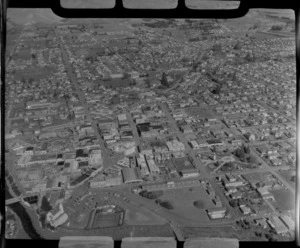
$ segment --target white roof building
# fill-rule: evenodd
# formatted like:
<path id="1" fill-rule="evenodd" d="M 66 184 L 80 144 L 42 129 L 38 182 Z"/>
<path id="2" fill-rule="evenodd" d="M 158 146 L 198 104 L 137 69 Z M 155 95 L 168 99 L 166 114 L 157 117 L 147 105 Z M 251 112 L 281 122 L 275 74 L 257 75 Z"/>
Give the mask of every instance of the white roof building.
<path id="1" fill-rule="evenodd" d="M 127 120 L 127 118 L 126 114 L 119 114 L 117 117 L 117 118 L 119 122 L 122 121 Z"/>

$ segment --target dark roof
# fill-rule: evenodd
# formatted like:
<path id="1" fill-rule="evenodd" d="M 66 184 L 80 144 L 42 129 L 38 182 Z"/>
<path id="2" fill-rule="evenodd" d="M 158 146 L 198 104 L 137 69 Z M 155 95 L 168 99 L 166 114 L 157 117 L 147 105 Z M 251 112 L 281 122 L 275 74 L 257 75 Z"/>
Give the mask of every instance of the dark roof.
<path id="1" fill-rule="evenodd" d="M 64 165 L 64 161 L 61 161 L 56 164 L 59 166 L 63 166 Z"/>
<path id="2" fill-rule="evenodd" d="M 81 167 L 88 166 L 88 161 L 82 161 L 78 163 L 78 166 Z"/>
<path id="3" fill-rule="evenodd" d="M 206 140 L 207 143 L 211 145 L 212 144 L 218 144 L 222 143 L 222 141 L 218 139 L 209 139 L 211 140 Z"/>

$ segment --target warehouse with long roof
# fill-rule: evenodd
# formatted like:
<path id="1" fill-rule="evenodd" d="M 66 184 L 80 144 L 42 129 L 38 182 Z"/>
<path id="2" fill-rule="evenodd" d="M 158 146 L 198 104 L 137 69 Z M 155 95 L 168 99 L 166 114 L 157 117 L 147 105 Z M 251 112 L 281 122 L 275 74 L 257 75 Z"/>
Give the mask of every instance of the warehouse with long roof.
<path id="1" fill-rule="evenodd" d="M 142 182 L 142 181 L 139 177 L 138 173 L 137 168 L 123 168 L 122 170 L 122 174 L 124 183 L 131 183 L 138 182 Z"/>

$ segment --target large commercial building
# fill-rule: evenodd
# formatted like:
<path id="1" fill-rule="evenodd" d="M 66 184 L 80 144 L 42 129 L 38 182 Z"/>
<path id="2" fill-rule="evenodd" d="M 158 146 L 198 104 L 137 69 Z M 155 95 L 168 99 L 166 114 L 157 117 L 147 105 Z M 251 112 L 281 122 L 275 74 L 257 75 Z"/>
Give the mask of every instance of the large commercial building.
<path id="1" fill-rule="evenodd" d="M 271 228 L 274 229 L 277 234 L 287 233 L 288 232 L 288 228 L 286 226 L 281 220 L 278 216 L 274 216 L 270 218 L 267 221 Z"/>
<path id="2" fill-rule="evenodd" d="M 139 178 L 137 168 L 123 168 L 122 170 L 122 174 L 124 183 L 130 183 L 141 182 L 143 181 Z"/>

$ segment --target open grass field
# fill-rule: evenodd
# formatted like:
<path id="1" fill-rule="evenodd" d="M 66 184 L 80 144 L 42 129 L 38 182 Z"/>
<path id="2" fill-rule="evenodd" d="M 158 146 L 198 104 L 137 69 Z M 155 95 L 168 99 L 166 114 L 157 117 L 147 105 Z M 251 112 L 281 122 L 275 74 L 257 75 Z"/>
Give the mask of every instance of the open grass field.
<path id="1" fill-rule="evenodd" d="M 125 223 L 128 225 L 162 225 L 166 223 L 166 221 L 157 215 L 153 213 L 142 207 L 138 212 L 131 209 L 127 210 L 125 216 Z"/>
<path id="2" fill-rule="evenodd" d="M 275 201 L 271 201 L 272 205 L 276 208 L 280 208 L 278 209 L 284 211 L 294 210 L 295 208 L 295 195 L 289 190 L 279 189 L 281 190 L 274 190 L 269 192 L 272 193 L 274 195 Z"/>
<path id="3" fill-rule="evenodd" d="M 120 240 L 125 237 L 174 237 L 173 231 L 169 225 L 157 225 L 153 226 L 143 225 L 136 226 L 132 225 L 131 226 L 127 225 L 122 225 L 122 226 L 106 228 L 97 229 L 93 229 L 85 231 L 84 234 L 86 236 L 93 236 L 97 235 L 102 236 L 110 236 L 115 240 Z M 77 233 L 77 235 L 81 235 L 84 233 L 80 232 L 82 233 Z M 70 235 L 76 235 L 76 233 L 72 234 Z"/>
<path id="4" fill-rule="evenodd" d="M 235 238 L 240 239 L 240 231 L 239 233 L 233 228 L 229 226 L 225 226 L 227 227 L 199 227 L 195 228 L 187 227 L 183 228 L 183 231 L 186 238 L 205 237 L 215 237 L 222 238 L 220 237 L 227 238 Z"/>
<path id="5" fill-rule="evenodd" d="M 290 184 L 291 186 L 295 187 L 295 181 L 291 181 L 292 177 L 294 177 L 296 172 L 295 171 L 283 170 L 285 171 L 280 171 L 279 174 L 284 178 L 286 182 Z"/>
<path id="6" fill-rule="evenodd" d="M 236 225 L 227 225 L 229 226 L 219 227 L 199 227 L 195 228 L 191 227 L 187 227 L 183 228 L 183 232 L 186 238 L 210 237 L 213 238 L 234 238 L 239 240 L 240 241 L 267 241 L 263 238 L 259 239 L 254 234 L 254 230 L 257 230 L 256 229 L 252 227 L 251 230 L 245 230 L 241 228 Z M 215 246 L 210 246 L 213 247 Z"/>
<path id="7" fill-rule="evenodd" d="M 160 199 L 163 201 L 169 201 L 173 205 L 174 209 L 170 211 L 175 213 L 188 219 L 200 221 L 210 221 L 205 210 L 208 208 L 215 207 L 212 201 L 209 197 L 205 190 L 200 186 L 196 187 L 182 188 L 181 189 L 169 190 L 164 191 L 164 195 L 158 199 Z M 201 200 L 202 206 L 203 204 L 203 209 L 196 208 L 193 204 L 194 202 Z"/>

